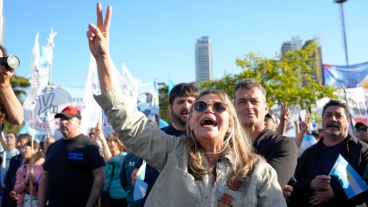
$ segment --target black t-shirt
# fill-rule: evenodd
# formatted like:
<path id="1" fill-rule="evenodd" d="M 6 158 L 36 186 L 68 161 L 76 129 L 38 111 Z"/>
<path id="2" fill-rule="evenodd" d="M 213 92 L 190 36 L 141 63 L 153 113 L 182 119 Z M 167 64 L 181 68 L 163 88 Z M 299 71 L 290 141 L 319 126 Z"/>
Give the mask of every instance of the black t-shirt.
<path id="1" fill-rule="evenodd" d="M 93 183 L 93 176 L 92 171 L 100 167 L 103 167 L 105 163 L 103 158 L 100 153 L 98 145 L 93 142 L 90 138 L 82 134 L 81 134 L 76 137 L 71 139 L 60 139 L 48 148 L 45 161 L 43 165 L 44 170 L 48 173 L 47 193 L 50 207 L 57 206 L 66 206 L 70 207 L 75 206 L 84 206 L 87 202 Z"/>
<path id="2" fill-rule="evenodd" d="M 297 162 L 297 147 L 294 141 L 287 137 L 279 135 L 272 130 L 265 128 L 258 136 L 253 143 L 254 148 L 256 153 L 264 157 L 268 163 L 274 168 L 276 172 L 278 177 L 278 181 L 281 187 L 285 186 L 289 180 L 294 174 Z"/>
<path id="3" fill-rule="evenodd" d="M 186 133 L 184 132 L 186 131 L 181 131 L 176 129 L 171 125 L 168 126 L 160 129 L 163 131 L 167 134 L 170 135 L 176 136 L 180 136 Z"/>
<path id="4" fill-rule="evenodd" d="M 337 159 L 338 155 L 340 154 L 345 142 L 342 142 L 334 146 L 327 146 L 322 143 L 321 147 L 319 151 L 319 155 L 317 161 L 316 160 L 317 163 L 318 175 L 329 175 L 330 172 Z"/>

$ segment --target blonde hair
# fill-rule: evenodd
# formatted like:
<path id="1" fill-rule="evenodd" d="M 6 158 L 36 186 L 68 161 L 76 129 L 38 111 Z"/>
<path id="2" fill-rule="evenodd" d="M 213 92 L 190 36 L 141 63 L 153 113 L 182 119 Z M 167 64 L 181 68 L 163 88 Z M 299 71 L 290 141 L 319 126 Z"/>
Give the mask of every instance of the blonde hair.
<path id="1" fill-rule="evenodd" d="M 256 161 L 260 159 L 252 150 L 252 146 L 240 122 L 236 111 L 229 98 L 224 92 L 216 90 L 208 90 L 201 93 L 196 99 L 197 100 L 206 95 L 214 94 L 226 104 L 230 119 L 230 127 L 224 138 L 223 148 L 220 153 L 220 159 L 229 153 L 232 159 L 229 159 L 233 173 L 229 178 L 229 182 L 242 183 L 250 172 L 251 172 Z M 188 170 L 197 180 L 201 180 L 206 175 L 210 173 L 210 169 L 206 161 L 204 150 L 197 141 L 193 133 L 187 123 L 187 135 L 186 139 L 188 156 L 189 156 L 188 163 Z M 192 107 L 189 119 L 191 119 L 193 114 L 193 105 Z"/>

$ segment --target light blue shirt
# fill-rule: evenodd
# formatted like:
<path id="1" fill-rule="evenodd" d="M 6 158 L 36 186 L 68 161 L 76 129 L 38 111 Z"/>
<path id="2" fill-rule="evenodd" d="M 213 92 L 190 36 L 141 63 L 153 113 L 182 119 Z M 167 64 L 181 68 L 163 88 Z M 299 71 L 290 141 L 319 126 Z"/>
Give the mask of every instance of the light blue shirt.
<path id="1" fill-rule="evenodd" d="M 104 168 L 105 176 L 105 181 L 103 191 L 109 190 L 108 189 L 110 183 L 110 179 L 112 180 L 111 182 L 111 186 L 109 192 L 110 198 L 117 199 L 122 199 L 127 197 L 127 194 L 121 185 L 120 178 L 120 176 L 122 165 L 123 160 L 127 153 L 125 152 L 121 152 L 120 154 L 116 156 L 112 156 L 109 161 L 108 160 Z M 111 177 L 113 168 L 114 165 L 114 173 L 113 177 Z"/>

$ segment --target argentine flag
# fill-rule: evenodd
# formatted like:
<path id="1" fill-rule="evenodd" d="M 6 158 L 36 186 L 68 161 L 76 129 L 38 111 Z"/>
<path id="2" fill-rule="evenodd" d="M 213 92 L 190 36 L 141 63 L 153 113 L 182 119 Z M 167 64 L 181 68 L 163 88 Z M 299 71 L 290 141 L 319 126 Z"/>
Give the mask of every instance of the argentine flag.
<path id="1" fill-rule="evenodd" d="M 315 138 L 312 134 L 308 133 L 306 133 L 302 141 L 301 146 L 302 149 L 306 149 L 313 145 L 317 143 L 316 139 Z"/>
<path id="2" fill-rule="evenodd" d="M 146 192 L 147 190 L 148 184 L 144 182 L 146 169 L 146 163 L 143 159 L 143 162 L 139 169 L 138 169 L 136 177 L 136 181 L 134 186 L 133 195 L 133 199 L 134 201 L 139 200 L 145 197 Z"/>
<path id="3" fill-rule="evenodd" d="M 299 149 L 299 156 L 301 156 L 304 151 L 311 146 L 317 143 L 317 141 L 314 137 L 314 136 L 309 133 L 306 133 L 304 136 Z"/>
<path id="4" fill-rule="evenodd" d="M 147 190 L 148 184 L 146 183 L 142 180 L 138 178 L 136 178 L 136 182 L 134 187 L 133 196 L 133 200 L 136 201 L 144 198 Z"/>
<path id="5" fill-rule="evenodd" d="M 368 190 L 368 186 L 365 182 L 360 176 L 353 168 L 344 158 L 343 156 L 339 155 L 329 175 L 332 176 L 336 176 L 338 179 L 348 198 L 349 199 L 367 190 Z"/>

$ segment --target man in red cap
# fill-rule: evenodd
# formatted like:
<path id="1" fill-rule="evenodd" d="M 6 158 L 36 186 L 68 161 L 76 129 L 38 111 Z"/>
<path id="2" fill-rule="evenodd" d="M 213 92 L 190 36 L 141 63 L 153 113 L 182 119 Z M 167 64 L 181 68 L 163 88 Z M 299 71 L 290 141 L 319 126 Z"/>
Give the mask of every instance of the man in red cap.
<path id="1" fill-rule="evenodd" d="M 81 133 L 80 129 L 81 119 L 81 114 L 78 108 L 71 106 L 67 106 L 62 112 L 55 115 L 55 118 L 60 118 L 60 130 L 63 135 L 63 137 L 57 141 L 48 148 L 45 160 L 43 167 L 45 172 L 40 184 L 39 197 L 39 206 L 45 206 L 47 199 L 49 207 L 56 206 L 95 206 L 96 202 L 98 198 L 104 183 L 104 176 L 103 167 L 105 163 L 103 158 L 99 152 L 99 147 L 87 136 Z"/>

